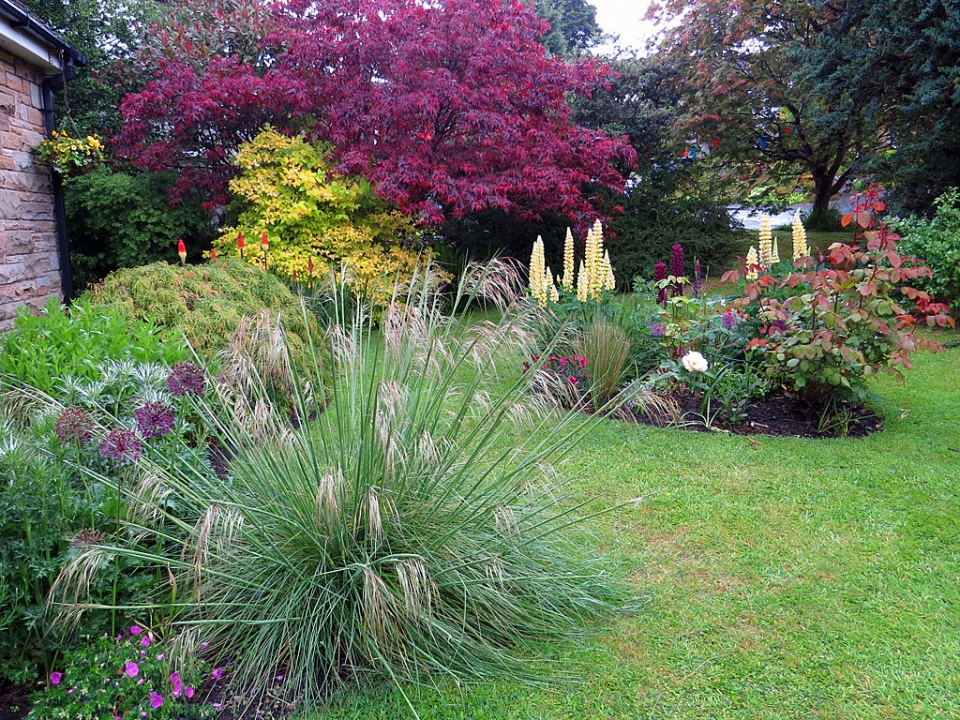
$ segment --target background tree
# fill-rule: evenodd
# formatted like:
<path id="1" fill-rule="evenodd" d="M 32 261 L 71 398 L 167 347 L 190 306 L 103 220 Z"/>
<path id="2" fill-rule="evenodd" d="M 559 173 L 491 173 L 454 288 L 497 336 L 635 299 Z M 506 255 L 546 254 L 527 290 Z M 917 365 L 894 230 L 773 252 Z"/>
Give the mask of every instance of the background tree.
<path id="1" fill-rule="evenodd" d="M 683 113 L 675 129 L 694 148 L 710 147 L 709 163 L 742 186 L 762 180 L 773 186 L 788 181 L 791 188 L 801 174 L 810 175 L 814 188 L 813 221 L 825 217 L 832 197 L 884 146 L 879 127 L 882 97 L 874 91 L 874 77 L 847 71 L 856 44 L 838 41 L 840 11 L 838 4 L 804 0 L 665 0 L 654 6 L 653 14 L 660 19 L 671 19 L 677 24 L 660 43 L 660 52 L 680 67 L 678 91 L 683 100 Z"/>
<path id="2" fill-rule="evenodd" d="M 59 0 L 21 0 L 24 4 L 50 27 L 60 33 L 69 44 L 83 54 L 89 62 L 86 66 L 77 68 L 75 79 L 55 91 L 59 125 L 75 135 L 96 132 L 110 135 L 120 127 L 119 105 L 124 94 L 142 85 L 144 80 L 129 76 L 121 78 L 116 72 L 120 65 L 129 60 L 142 38 L 142 32 L 162 15 L 163 5 L 152 0 L 72 0 L 66 3 Z"/>
<path id="3" fill-rule="evenodd" d="M 548 54 L 538 40 L 547 28 L 530 7 L 518 2 L 498 3 L 464 0 L 439 5 L 341 0 L 319 4 L 293 0 L 275 7 L 276 30 L 260 40 L 252 60 L 229 44 L 215 47 L 194 43 L 189 27 L 171 27 L 162 38 L 168 51 L 157 59 L 159 71 L 143 90 L 127 97 L 121 108 L 126 122 L 118 140 L 125 153 L 140 165 L 157 169 L 174 165 L 186 170 L 185 183 L 196 184 L 200 172 L 222 191 L 233 171 L 227 162 L 232 151 L 268 122 L 282 130 L 308 126 L 314 139 L 330 142 L 340 170 L 366 177 L 380 195 L 429 224 L 483 209 L 500 209 L 522 219 L 558 213 L 586 225 L 596 212 L 581 190 L 585 182 L 622 189 L 623 177 L 611 164 L 616 158 L 632 158 L 630 145 L 571 123 L 567 93 L 587 93 L 605 81 L 605 69 L 589 62 L 569 63 Z"/>
<path id="4" fill-rule="evenodd" d="M 617 74 L 606 89 L 573 101 L 574 117 L 578 124 L 598 128 L 612 136 L 627 136 L 637 155 L 637 167 L 633 170 L 623 195 L 616 195 L 601 188 L 597 190 L 604 208 L 618 207 L 620 212 L 612 212 L 606 241 L 621 289 L 629 289 L 637 276 L 651 278 L 655 263 L 669 260 L 671 246 L 676 243 L 684 244 L 690 273 L 694 259 L 699 259 L 705 268 L 717 269 L 730 253 L 733 236 L 730 218 L 717 190 L 700 171 L 701 165 L 681 156 L 687 145 L 672 133 L 681 99 L 677 89 L 680 84 L 680 68 L 668 58 L 621 56 L 611 61 L 611 67 Z M 631 174 L 631 169 L 623 165 L 621 171 Z"/>
<path id="5" fill-rule="evenodd" d="M 842 73 L 862 79 L 861 103 L 868 97 L 881 107 L 886 144 L 873 159 L 872 168 L 893 191 L 892 197 L 902 209 L 927 213 L 932 211 L 934 199 L 950 187 L 960 186 L 960 5 L 942 0 L 847 0 L 831 3 L 838 17 L 825 28 L 826 37 L 848 60 Z M 828 93 L 836 78 L 818 67 L 814 77 Z"/>
<path id="6" fill-rule="evenodd" d="M 553 54 L 568 57 L 574 57 L 593 47 L 601 40 L 603 33 L 596 20 L 596 8 L 586 0 L 535 0 L 534 8 L 538 15 L 549 24 L 550 30 L 543 35 L 542 42 Z"/>

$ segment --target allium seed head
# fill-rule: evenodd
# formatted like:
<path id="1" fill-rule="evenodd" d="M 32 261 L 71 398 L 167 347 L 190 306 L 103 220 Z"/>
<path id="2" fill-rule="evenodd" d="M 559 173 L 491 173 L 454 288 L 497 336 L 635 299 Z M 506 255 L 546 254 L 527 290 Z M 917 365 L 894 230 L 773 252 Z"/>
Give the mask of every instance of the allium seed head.
<path id="1" fill-rule="evenodd" d="M 85 442 L 91 438 L 93 433 L 93 422 L 88 413 L 80 407 L 69 407 L 62 412 L 56 421 L 55 432 L 61 442 L 71 442 L 75 441 L 81 443 Z"/>
<path id="2" fill-rule="evenodd" d="M 196 365 L 189 363 L 178 363 L 174 365 L 167 379 L 167 388 L 172 395 L 179 397 L 188 394 L 199 396 L 204 390 L 206 381 L 203 370 Z"/>

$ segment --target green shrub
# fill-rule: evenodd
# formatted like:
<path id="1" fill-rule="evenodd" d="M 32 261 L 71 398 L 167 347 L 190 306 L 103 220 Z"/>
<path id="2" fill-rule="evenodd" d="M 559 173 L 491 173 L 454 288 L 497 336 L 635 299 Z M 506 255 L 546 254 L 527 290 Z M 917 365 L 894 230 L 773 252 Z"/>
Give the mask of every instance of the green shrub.
<path id="1" fill-rule="evenodd" d="M 922 258 L 932 271 L 932 277 L 918 279 L 916 284 L 942 302 L 952 305 L 960 301 L 960 192 L 954 187 L 935 200 L 936 213 L 932 221 L 914 217 L 894 222 L 893 226 L 901 235 L 900 248 L 902 252 Z"/>
<path id="2" fill-rule="evenodd" d="M 119 268 L 134 267 L 162 260 L 173 262 L 177 261 L 177 240 L 182 238 L 193 256 L 199 259 L 202 251 L 209 248 L 214 233 L 209 214 L 202 208 L 198 199 L 188 197 L 172 204 L 169 192 L 177 177 L 171 173 L 125 172 L 102 166 L 87 174 L 72 178 L 65 186 L 65 205 L 71 241 L 71 259 L 76 287 L 83 288 L 104 278 L 110 272 Z"/>
<path id="3" fill-rule="evenodd" d="M 240 324 L 242 318 L 266 310 L 279 315 L 294 352 L 302 352 L 307 329 L 299 301 L 279 279 L 250 264 L 235 258 L 221 258 L 216 263 L 182 266 L 161 262 L 141 267 L 121 270 L 110 274 L 101 285 L 95 286 L 86 295 L 94 306 L 110 305 L 120 309 L 131 321 L 148 319 L 174 336 L 184 335 L 197 354 L 210 359 L 225 346 Z"/>
<path id="4" fill-rule="evenodd" d="M 440 299 L 423 296 L 389 308 L 378 332 L 342 306 L 325 338 L 331 363 L 301 365 L 293 370 L 299 418 L 311 417 L 304 386 L 329 386 L 332 400 L 318 419 L 293 432 L 288 408 L 275 406 L 262 386 L 243 401 L 212 396 L 201 407 L 220 423 L 221 445 L 229 450 L 229 481 L 185 471 L 180 463 L 152 464 L 147 475 L 161 492 L 141 492 L 129 521 L 130 536 L 172 543 L 167 552 L 152 553 L 155 564 L 174 573 L 180 612 L 176 622 L 201 634 L 222 657 L 235 660 L 238 685 L 264 690 L 281 669 L 287 679 L 279 691 L 298 704 L 317 702 L 344 683 L 374 673 L 399 683 L 428 681 L 433 673 L 458 677 L 529 676 L 530 668 L 521 659 L 526 642 L 570 635 L 588 618 L 613 609 L 618 592 L 569 528 L 576 520 L 566 499 L 550 491 L 543 464 L 592 427 L 569 416 L 543 416 L 521 373 L 506 389 L 491 370 L 498 363 L 529 355 L 535 344 L 529 303 L 512 308 L 500 322 L 460 323 L 439 313 Z M 200 523 L 176 522 L 164 497 L 202 509 Z M 93 547 L 75 561 L 65 576 L 81 579 L 106 551 Z M 138 548 L 122 547 L 120 553 L 146 558 Z M 520 434 L 513 425 L 526 419 L 532 425 Z M 256 389 L 256 373 L 249 373 L 250 387 Z"/>
<path id="5" fill-rule="evenodd" d="M 867 379 L 882 370 L 902 378 L 902 368 L 913 367 L 909 356 L 918 349 L 940 349 L 938 344 L 920 337 L 915 330 L 916 319 L 898 304 L 905 298 L 914 299 L 929 310 L 928 325 L 941 326 L 952 323 L 939 306 L 928 304 L 928 296 L 906 284 L 930 275 L 929 269 L 897 253 L 896 237 L 882 225 L 863 234 L 864 246 L 835 243 L 821 265 L 815 265 L 811 257 L 800 261 L 804 266 L 781 281 L 765 274 L 745 286 L 745 296 L 734 303 L 760 326 L 746 347 L 747 358 L 758 366 L 767 377 L 811 402 L 851 392 L 863 393 Z M 786 299 L 771 297 L 770 290 L 788 293 Z"/>
<path id="6" fill-rule="evenodd" d="M 726 265 L 736 250 L 736 236 L 726 209 L 714 200 L 687 194 L 664 195 L 665 189 L 654 184 L 641 184 L 629 189 L 625 197 L 616 199 L 616 203 L 623 206 L 624 212 L 612 218 L 606 243 L 620 290 L 630 290 L 635 277 L 652 278 L 657 262 L 670 262 L 672 246 L 679 243 L 683 246 L 687 263 L 685 269 L 687 276 L 693 277 L 693 261 L 699 259 L 705 274 L 716 277 Z"/>
<path id="7" fill-rule="evenodd" d="M 60 380 L 67 377 L 92 379 L 98 376 L 104 362 L 129 360 L 146 363 L 155 362 L 171 365 L 185 357 L 186 348 L 180 337 L 162 337 L 157 326 L 132 317 L 118 309 L 97 306 L 87 298 L 76 301 L 68 310 L 52 298 L 39 316 L 26 309 L 20 311 L 12 329 L 0 337 L 0 373 L 8 382 L 32 387 L 47 393 L 53 393 Z"/>

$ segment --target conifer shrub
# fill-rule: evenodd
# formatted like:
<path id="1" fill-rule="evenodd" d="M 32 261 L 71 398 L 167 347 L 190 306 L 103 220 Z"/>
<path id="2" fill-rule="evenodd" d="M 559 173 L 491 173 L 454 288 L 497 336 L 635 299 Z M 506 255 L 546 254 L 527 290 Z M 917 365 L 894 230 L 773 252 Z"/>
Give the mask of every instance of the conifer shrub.
<path id="1" fill-rule="evenodd" d="M 177 335 L 182 334 L 201 357 L 211 358 L 225 346 L 240 324 L 244 316 L 254 315 L 265 310 L 278 316 L 285 330 L 293 353 L 297 354 L 303 347 L 308 321 L 302 312 L 299 300 L 280 279 L 249 263 L 233 258 L 221 258 L 217 262 L 193 266 L 176 266 L 161 262 L 111 273 L 104 281 L 86 292 L 92 303 L 116 306 L 130 318 L 149 319 L 166 331 Z"/>

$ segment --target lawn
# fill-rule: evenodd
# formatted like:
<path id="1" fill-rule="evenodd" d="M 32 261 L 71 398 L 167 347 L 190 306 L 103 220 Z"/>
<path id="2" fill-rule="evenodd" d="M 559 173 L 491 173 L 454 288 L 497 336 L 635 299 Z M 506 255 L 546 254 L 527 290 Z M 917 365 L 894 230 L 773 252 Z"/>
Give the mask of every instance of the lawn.
<path id="1" fill-rule="evenodd" d="M 613 571 L 631 582 L 641 608 L 596 630 L 591 637 L 542 648 L 542 655 L 577 678 L 538 688 L 504 683 L 414 691 L 411 698 L 422 719 L 527 718 L 927 718 L 960 716 L 960 530 L 960 375 L 956 371 L 960 348 L 919 357 L 904 386 L 883 378 L 876 386 L 887 421 L 886 431 L 861 440 L 818 440 L 754 438 L 663 429 L 604 421 L 561 468 L 577 498 L 596 498 L 596 508 L 628 503 L 589 524 L 592 534 L 583 541 L 608 556 Z M 312 718 L 393 718 L 410 716 L 400 692 L 386 687 L 340 698 Z"/>

